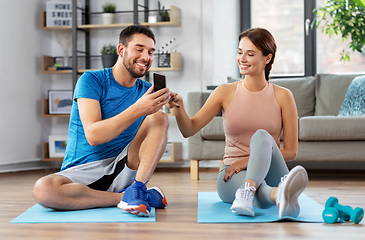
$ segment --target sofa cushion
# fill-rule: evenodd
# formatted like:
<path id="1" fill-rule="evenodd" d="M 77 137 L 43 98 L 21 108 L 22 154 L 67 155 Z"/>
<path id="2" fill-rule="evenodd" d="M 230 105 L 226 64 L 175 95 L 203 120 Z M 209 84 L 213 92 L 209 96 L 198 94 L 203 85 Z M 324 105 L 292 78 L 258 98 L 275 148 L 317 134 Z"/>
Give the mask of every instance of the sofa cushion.
<path id="1" fill-rule="evenodd" d="M 289 78 L 277 79 L 270 79 L 271 84 L 272 83 L 288 89 L 292 92 L 297 106 L 298 115 L 299 117 L 308 116 L 314 116 L 315 98 L 315 78 L 310 76 L 310 77 Z M 228 76 L 227 79 L 229 84 L 230 83 L 242 80 L 241 78 L 237 78 Z"/>
<path id="2" fill-rule="evenodd" d="M 313 116 L 307 117 L 300 118 L 299 123 L 299 141 L 328 141 L 357 140 L 365 140 L 365 117 L 348 117 L 326 116 Z"/>
<path id="3" fill-rule="evenodd" d="M 302 77 L 300 78 L 275 79 L 270 80 L 271 83 L 284 87 L 290 90 L 294 97 L 297 107 L 298 115 L 299 117 L 310 116 L 314 116 L 315 96 L 315 77 Z"/>
<path id="4" fill-rule="evenodd" d="M 316 86 L 315 91 L 316 97 L 315 112 L 314 116 L 334 116 L 338 115 L 340 109 L 345 97 L 346 92 L 348 87 L 352 81 L 357 75 L 346 75 L 324 74 L 316 74 Z"/>
<path id="5" fill-rule="evenodd" d="M 223 118 L 221 117 L 214 117 L 206 126 L 201 129 L 201 135 L 203 139 L 208 140 L 225 140 L 225 137 L 223 125 Z"/>
<path id="6" fill-rule="evenodd" d="M 343 102 L 339 112 L 338 116 L 360 116 L 365 115 L 365 74 L 364 76 L 360 76 L 353 79 L 353 80 L 349 86 L 346 93 L 344 102 Z"/>
<path id="7" fill-rule="evenodd" d="M 229 76 L 227 78 L 227 82 L 230 83 L 232 83 L 243 80 L 243 78 Z"/>

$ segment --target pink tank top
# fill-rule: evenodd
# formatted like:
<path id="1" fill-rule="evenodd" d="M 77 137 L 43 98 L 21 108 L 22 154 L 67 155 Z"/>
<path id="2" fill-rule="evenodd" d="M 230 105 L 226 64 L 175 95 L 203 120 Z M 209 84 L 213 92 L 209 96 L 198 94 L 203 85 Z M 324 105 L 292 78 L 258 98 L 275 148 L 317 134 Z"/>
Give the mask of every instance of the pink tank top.
<path id="1" fill-rule="evenodd" d="M 274 93 L 274 86 L 269 82 L 260 92 L 252 92 L 246 88 L 242 79 L 237 85 L 236 92 L 232 101 L 228 108 L 223 114 L 223 120 L 226 145 L 225 149 L 224 162 L 225 164 L 230 165 L 242 157 L 248 157 L 250 153 L 249 146 L 252 135 L 259 129 L 263 129 L 270 133 L 274 139 L 278 142 L 281 133 L 282 125 L 281 110 Z"/>

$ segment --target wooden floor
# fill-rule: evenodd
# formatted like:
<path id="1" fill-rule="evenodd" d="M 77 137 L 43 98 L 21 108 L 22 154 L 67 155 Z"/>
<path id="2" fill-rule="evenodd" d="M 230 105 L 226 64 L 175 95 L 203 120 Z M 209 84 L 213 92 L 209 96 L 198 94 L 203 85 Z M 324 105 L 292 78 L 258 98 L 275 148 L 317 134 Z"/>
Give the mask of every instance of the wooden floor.
<path id="1" fill-rule="evenodd" d="M 9 224 L 9 222 L 35 204 L 32 194 L 32 186 L 39 177 L 50 173 L 43 171 L 29 171 L 31 172 L 10 173 L 0 174 L 0 239 L 111 239 L 230 239 L 322 239 L 364 239 L 365 233 L 365 220 L 358 224 L 354 224 L 350 222 L 341 224 L 303 223 L 290 222 L 270 223 L 211 224 L 197 224 L 197 192 L 202 191 L 216 191 L 216 183 L 217 171 L 201 172 L 201 180 L 192 182 L 188 172 L 155 172 L 148 185 L 150 187 L 156 185 L 161 187 L 166 195 L 169 205 L 166 209 L 156 210 L 156 223 L 97 223 L 33 224 Z M 319 173 L 310 176 L 309 185 L 305 191 L 307 195 L 323 205 L 329 196 L 337 196 L 342 204 L 365 208 L 365 175 L 343 176 L 335 174 L 323 176 Z"/>

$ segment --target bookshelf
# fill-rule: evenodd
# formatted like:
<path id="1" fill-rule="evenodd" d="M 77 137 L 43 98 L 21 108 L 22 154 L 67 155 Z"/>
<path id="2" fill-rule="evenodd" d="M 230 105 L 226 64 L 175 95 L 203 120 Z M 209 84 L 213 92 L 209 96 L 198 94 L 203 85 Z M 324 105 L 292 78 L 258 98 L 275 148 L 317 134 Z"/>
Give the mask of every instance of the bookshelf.
<path id="1" fill-rule="evenodd" d="M 77 40 L 76 36 L 77 31 L 81 31 L 85 33 L 85 46 L 90 46 L 90 37 L 88 37 L 90 31 L 114 29 L 122 29 L 135 23 L 117 23 L 105 25 L 103 24 L 84 24 L 73 26 L 51 27 L 46 27 L 46 11 L 41 11 L 41 29 L 48 31 L 72 31 L 73 45 Z M 79 69 L 77 65 L 77 61 L 71 61 L 72 70 L 50 70 L 50 67 L 54 66 L 57 56 L 41 55 L 41 72 L 45 74 L 72 74 L 73 85 L 75 84 L 79 75 L 91 69 Z M 153 23 L 143 22 L 137 24 L 139 24 L 147 26 L 151 28 L 176 27 L 181 27 L 181 9 L 172 5 L 170 8 L 170 21 Z M 170 67 L 158 67 L 149 69 L 150 72 L 177 71 L 182 71 L 182 55 L 178 52 L 171 52 L 170 59 Z M 48 99 L 42 99 L 41 105 L 42 116 L 47 118 L 54 117 L 70 118 L 70 114 L 49 114 L 48 103 Z M 171 150 L 174 154 L 169 158 L 162 161 L 170 162 L 182 159 L 181 154 L 182 143 L 171 143 Z M 62 158 L 49 158 L 48 143 L 42 143 L 42 161 L 62 161 Z M 77 49 L 73 49 L 71 58 L 74 60 L 77 56 Z M 85 51 L 90 53 L 89 48 Z M 167 113 L 170 116 L 174 113 Z M 73 0 L 73 3 L 77 1 Z M 86 64 L 87 66 L 91 64 Z"/>

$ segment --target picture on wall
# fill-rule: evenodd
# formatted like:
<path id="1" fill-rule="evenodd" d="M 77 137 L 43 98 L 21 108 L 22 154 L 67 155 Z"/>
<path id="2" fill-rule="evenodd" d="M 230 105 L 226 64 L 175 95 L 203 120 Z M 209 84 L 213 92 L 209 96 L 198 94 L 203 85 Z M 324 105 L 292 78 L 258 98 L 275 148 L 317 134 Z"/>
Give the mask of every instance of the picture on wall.
<path id="1" fill-rule="evenodd" d="M 72 105 L 73 93 L 71 90 L 49 90 L 48 94 L 49 106 L 49 114 L 70 114 Z"/>
<path id="2" fill-rule="evenodd" d="M 67 135 L 50 135 L 48 141 L 49 139 L 49 157 L 52 158 L 64 157 L 66 149 L 67 141 Z"/>

